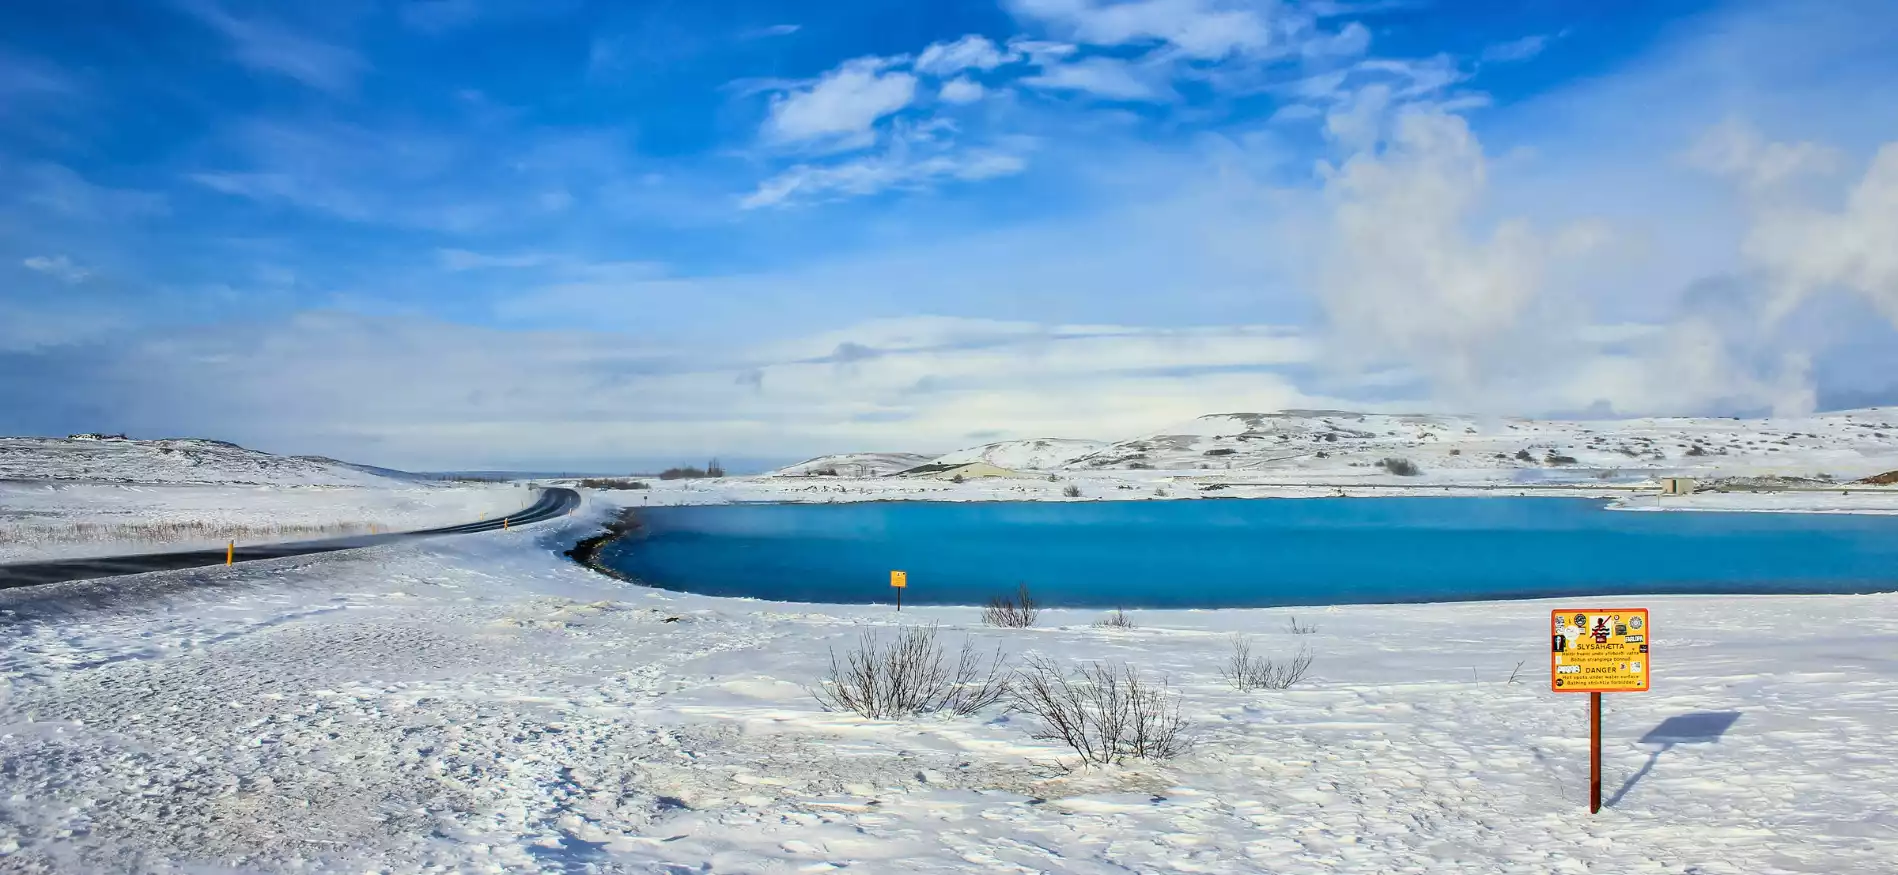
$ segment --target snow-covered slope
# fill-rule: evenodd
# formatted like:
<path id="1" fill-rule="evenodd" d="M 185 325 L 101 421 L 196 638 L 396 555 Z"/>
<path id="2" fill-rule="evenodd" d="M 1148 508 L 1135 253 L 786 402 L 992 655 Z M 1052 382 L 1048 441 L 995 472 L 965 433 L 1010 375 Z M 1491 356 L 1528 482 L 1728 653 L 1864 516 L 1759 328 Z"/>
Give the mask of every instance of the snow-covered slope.
<path id="1" fill-rule="evenodd" d="M 847 606 L 710 598 L 620 583 L 567 562 L 556 549 L 593 530 L 575 522 L 396 545 L 375 552 L 0 591 L 0 656 L 8 681 L 0 705 L 0 872 L 559 872 L 1156 873 L 1643 873 L 1891 875 L 1898 762 L 1887 741 L 1898 726 L 1898 596 L 1665 596 L 1628 599 L 1654 609 L 1655 691 L 1615 697 L 1602 731 L 1606 809 L 1589 817 L 1586 702 L 1546 686 L 1549 601 L 1319 607 L 1296 610 L 1130 611 L 1135 629 L 1095 628 L 1100 611 L 1047 609 L 1034 630 L 983 626 L 978 607 Z M 1001 703 L 972 716 L 876 721 L 822 710 L 810 692 L 865 633 L 890 643 L 906 623 L 935 628 L 951 658 L 966 641 L 977 653 L 1128 665 L 1146 679 L 1165 679 L 1194 746 L 1173 761 L 1065 771 L 1075 758 Z M 1235 691 L 1219 676 L 1236 632 L 1274 661 L 1310 648 L 1313 673 L 1291 690 Z"/>
<path id="2" fill-rule="evenodd" d="M 931 460 L 929 456 L 910 453 L 849 453 L 823 456 L 771 472 L 767 476 L 781 477 L 806 476 L 876 477 L 915 467 Z"/>
<path id="3" fill-rule="evenodd" d="M 1138 468 L 1248 471 L 1309 475 L 1365 473 L 1389 457 L 1413 462 L 1423 474 L 1456 479 L 1519 479 L 1549 476 L 1603 477 L 1605 472 L 1640 474 L 1678 473 L 1693 476 L 1786 476 L 1856 478 L 1898 467 L 1898 408 L 1870 408 L 1794 418 L 1654 418 L 1590 422 L 1554 421 L 1450 415 L 1395 415 L 1303 410 L 1209 415 L 1152 435 L 1112 444 L 1067 464 L 1073 470 Z"/>
<path id="4" fill-rule="evenodd" d="M 0 479 L 159 484 L 240 484 L 298 486 L 385 486 L 406 485 L 403 479 L 328 459 L 272 455 L 220 441 L 200 439 L 133 440 L 120 438 L 51 438 L 17 437 L 0 439 Z"/>
<path id="5" fill-rule="evenodd" d="M 1076 459 L 1095 452 L 1109 445 L 1104 441 L 1052 438 L 1041 438 L 997 442 L 949 453 L 933 460 L 938 463 L 958 464 L 980 461 L 1015 470 L 1052 470 L 1061 468 Z"/>

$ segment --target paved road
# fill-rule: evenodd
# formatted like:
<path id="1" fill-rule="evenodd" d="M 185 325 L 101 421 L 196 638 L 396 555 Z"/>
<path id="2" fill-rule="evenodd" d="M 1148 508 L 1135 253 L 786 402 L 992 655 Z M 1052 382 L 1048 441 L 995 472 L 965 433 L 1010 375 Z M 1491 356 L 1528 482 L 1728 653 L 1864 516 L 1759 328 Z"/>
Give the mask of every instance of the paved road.
<path id="1" fill-rule="evenodd" d="M 416 538 L 490 531 L 537 522 L 564 515 L 581 504 L 579 492 L 566 488 L 545 488 L 532 506 L 509 516 L 460 525 L 411 532 L 316 541 L 236 547 L 232 561 L 241 562 L 339 551 Z M 218 565 L 226 562 L 226 549 L 217 549 L 0 565 L 0 590 L 67 581 Z"/>

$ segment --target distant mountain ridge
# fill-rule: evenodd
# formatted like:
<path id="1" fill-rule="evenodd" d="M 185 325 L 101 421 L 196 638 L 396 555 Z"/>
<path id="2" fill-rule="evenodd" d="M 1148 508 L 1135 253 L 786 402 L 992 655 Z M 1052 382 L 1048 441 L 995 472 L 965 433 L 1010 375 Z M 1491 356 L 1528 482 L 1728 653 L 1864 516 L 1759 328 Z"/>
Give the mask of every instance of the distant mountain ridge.
<path id="1" fill-rule="evenodd" d="M 1032 471 L 1093 470 L 1240 471 L 1313 480 L 1360 477 L 1404 470 L 1403 476 L 1460 478 L 1507 482 L 1539 479 L 1636 478 L 1666 474 L 1737 476 L 1774 475 L 1861 477 L 1898 467 L 1898 408 L 1884 407 L 1780 418 L 1665 417 L 1599 421 L 1572 421 L 1450 414 L 1389 414 L 1313 409 L 1208 414 L 1152 434 L 1115 442 L 1049 438 L 1000 441 L 932 457 L 896 453 L 825 456 L 775 473 L 805 474 L 861 458 L 876 457 L 887 461 L 855 476 L 880 476 L 897 471 L 898 460 L 947 465 L 981 460 L 1009 469 Z"/>

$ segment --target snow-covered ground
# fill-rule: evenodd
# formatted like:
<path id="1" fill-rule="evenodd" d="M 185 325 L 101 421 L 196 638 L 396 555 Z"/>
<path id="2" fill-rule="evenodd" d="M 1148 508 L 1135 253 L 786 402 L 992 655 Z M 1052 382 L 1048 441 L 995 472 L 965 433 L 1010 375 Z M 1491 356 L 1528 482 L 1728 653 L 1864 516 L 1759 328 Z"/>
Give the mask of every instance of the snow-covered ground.
<path id="1" fill-rule="evenodd" d="M 771 472 L 771 476 L 790 477 L 828 476 L 859 477 L 877 477 L 895 473 L 927 463 L 932 457 L 911 453 L 885 453 L 864 452 L 821 456 Z"/>
<path id="2" fill-rule="evenodd" d="M 416 529 L 463 523 L 528 507 L 534 497 L 520 484 L 437 481 L 402 472 L 309 457 L 276 456 L 217 441 L 194 439 L 163 440 L 0 438 L 0 563 L 216 547 L 231 541 L 254 544 Z"/>
<path id="3" fill-rule="evenodd" d="M 1230 472 L 1278 482 L 1323 482 L 1377 479 L 1388 473 L 1384 460 L 1399 459 L 1416 466 L 1413 482 L 1495 485 L 1544 482 L 1643 480 L 1661 476 L 1720 477 L 1771 476 L 1849 480 L 1898 469 L 1898 408 L 1868 408 L 1809 416 L 1756 419 L 1714 418 L 1655 418 L 1586 422 L 1464 416 L 1367 414 L 1337 411 L 1213 414 L 1149 435 L 1113 443 L 1048 438 L 997 442 L 933 458 L 942 462 L 986 461 L 1007 468 L 1035 471 L 1119 471 Z M 808 463 L 776 473 L 805 476 L 827 467 Z M 838 469 L 842 476 L 863 476 L 867 472 Z"/>
<path id="4" fill-rule="evenodd" d="M 263 486 L 156 486 L 39 482 L 0 482 L 0 563 L 217 547 L 231 540 L 254 544 L 418 529 L 463 523 L 519 510 L 533 503 L 531 492 L 515 484 L 422 485 L 388 480 L 385 487 Z"/>
<path id="5" fill-rule="evenodd" d="M 1096 452 L 1107 446 L 1104 441 L 1044 438 L 1028 440 L 997 442 L 946 454 L 932 461 L 955 464 L 981 461 L 1005 468 L 1021 470 L 1052 470 L 1064 467 L 1074 460 Z"/>
<path id="6" fill-rule="evenodd" d="M 279 456 L 252 450 L 222 441 L 189 438 L 152 440 L 0 437 L 0 480 L 48 480 L 66 482 L 107 482 L 155 484 L 318 486 L 384 486 L 421 479 L 415 475 L 317 457 Z"/>
<path id="7" fill-rule="evenodd" d="M 1135 630 L 1093 629 L 1094 612 L 1050 610 L 1033 630 L 985 629 L 973 609 L 850 607 L 716 599 L 638 588 L 583 571 L 555 553 L 591 526 L 562 523 L 277 562 L 0 592 L 0 869 L 17 872 L 434 871 L 479 872 L 1317 872 L 1888 873 L 1898 854 L 1898 762 L 1888 743 L 1898 717 L 1898 596 L 1616 599 L 1654 609 L 1654 692 L 1607 696 L 1604 812 L 1587 815 L 1585 698 L 1547 689 L 1548 602 L 1133 613 Z M 1068 774 L 1059 749 L 1033 739 L 1019 714 L 882 723 L 819 710 L 806 691 L 859 632 L 925 621 L 1016 656 L 1124 660 L 1175 683 L 1199 744 L 1177 761 Z M 1234 693 L 1215 671 L 1235 630 L 1275 657 L 1307 645 L 1318 655 L 1312 681 L 1284 692 Z M 1669 717 L 1738 712 L 1720 739 L 1670 745 L 1639 740 Z M 1318 631 L 1292 635 L 1291 615 Z"/>

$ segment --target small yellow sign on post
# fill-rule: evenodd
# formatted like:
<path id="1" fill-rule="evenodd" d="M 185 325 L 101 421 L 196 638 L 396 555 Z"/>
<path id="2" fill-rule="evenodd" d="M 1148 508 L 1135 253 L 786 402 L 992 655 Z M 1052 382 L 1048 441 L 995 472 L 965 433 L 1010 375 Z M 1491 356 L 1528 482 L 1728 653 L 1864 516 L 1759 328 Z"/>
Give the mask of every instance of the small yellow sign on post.
<path id="1" fill-rule="evenodd" d="M 1650 647 L 1653 633 L 1646 608 L 1574 609 L 1552 611 L 1551 686 L 1554 691 L 1567 693 L 1644 692 L 1650 688 Z"/>
<path id="2" fill-rule="evenodd" d="M 1602 692 L 1647 692 L 1650 687 L 1650 650 L 1653 634 L 1647 608 L 1553 609 L 1551 616 L 1551 687 L 1557 693 L 1589 693 L 1590 775 L 1589 809 L 1592 815 L 1601 809 Z"/>
<path id="3" fill-rule="evenodd" d="M 905 571 L 896 571 L 894 570 L 890 572 L 890 586 L 901 589 L 907 587 L 907 576 Z"/>

